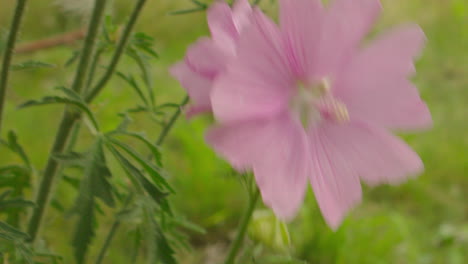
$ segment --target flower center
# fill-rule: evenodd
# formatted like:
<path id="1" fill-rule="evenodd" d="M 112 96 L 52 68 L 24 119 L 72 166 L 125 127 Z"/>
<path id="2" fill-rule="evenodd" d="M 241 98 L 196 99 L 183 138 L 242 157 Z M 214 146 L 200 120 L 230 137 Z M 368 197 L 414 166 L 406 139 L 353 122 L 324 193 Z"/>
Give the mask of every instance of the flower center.
<path id="1" fill-rule="evenodd" d="M 298 81 L 296 85 L 296 92 L 290 102 L 290 108 L 295 117 L 300 121 L 306 130 L 311 125 L 315 124 L 324 119 L 331 120 L 342 123 L 349 121 L 349 115 L 346 106 L 338 100 L 334 98 L 331 92 L 330 82 L 326 77 L 317 82 L 312 84 L 302 81 Z"/>

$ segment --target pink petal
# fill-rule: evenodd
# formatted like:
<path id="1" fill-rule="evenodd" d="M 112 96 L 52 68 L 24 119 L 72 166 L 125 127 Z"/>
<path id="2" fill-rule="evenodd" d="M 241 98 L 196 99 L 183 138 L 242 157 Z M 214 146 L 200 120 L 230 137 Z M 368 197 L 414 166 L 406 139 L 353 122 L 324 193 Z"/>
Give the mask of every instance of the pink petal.
<path id="1" fill-rule="evenodd" d="M 242 32 L 245 27 L 250 23 L 252 12 L 252 8 L 248 0 L 236 0 L 233 6 L 233 15 L 232 13 L 234 23 L 236 27 L 238 32 Z"/>
<path id="2" fill-rule="evenodd" d="M 195 106 L 207 108 L 211 109 L 210 92 L 212 84 L 212 80 L 208 78 L 202 76 L 194 72 L 187 66 L 185 62 L 179 62 L 170 68 L 170 73 L 181 83 L 182 87 L 186 89 L 189 95 Z"/>
<path id="3" fill-rule="evenodd" d="M 345 103 L 352 119 L 362 120 L 369 123 L 391 129 L 408 130 L 426 128 L 432 125 L 431 115 L 426 105 L 422 101 L 416 88 L 405 78 L 414 70 L 412 60 L 419 52 L 424 41 L 424 35 L 418 26 L 409 26 L 393 32 L 379 39 L 359 53 L 346 68 L 338 75 L 333 89 L 335 96 Z"/>
<path id="4" fill-rule="evenodd" d="M 329 74 L 335 72 L 349 57 L 356 49 L 363 38 L 369 31 L 380 12 L 381 6 L 379 0 L 334 0 L 323 20 L 320 45 L 317 64 L 318 68 L 318 75 Z"/>
<path id="5" fill-rule="evenodd" d="M 189 119 L 190 119 L 196 116 L 204 113 L 208 113 L 212 110 L 210 105 L 201 105 L 191 104 L 193 105 L 188 105 L 186 109 L 185 110 L 186 118 Z"/>
<path id="6" fill-rule="evenodd" d="M 195 72 L 205 77 L 213 79 L 218 75 L 218 73 L 224 70 L 228 60 L 231 56 L 224 51 L 225 50 L 220 49 L 218 45 L 208 38 L 200 38 L 196 43 L 192 45 L 188 48 L 185 60 L 186 64 Z"/>
<path id="7" fill-rule="evenodd" d="M 280 33 L 275 24 L 259 11 L 255 10 L 252 25 L 241 37 L 238 48 L 238 56 L 232 61 L 231 61 L 226 73 L 221 75 L 217 80 L 214 86 L 211 96 L 215 116 L 219 121 L 226 122 L 240 121 L 271 116 L 284 110 L 288 103 L 293 81 L 286 64 L 282 50 Z"/>
<path id="8" fill-rule="evenodd" d="M 317 202 L 327 223 L 332 229 L 336 230 L 349 210 L 361 201 L 362 192 L 357 172 L 352 169 L 352 165 L 348 157 L 342 149 L 345 145 L 341 145 L 336 142 L 336 138 L 328 135 L 330 128 L 326 125 L 314 128 L 309 134 L 312 169 L 310 179 Z M 343 135 L 347 138 L 352 138 L 347 135 Z"/>
<path id="9" fill-rule="evenodd" d="M 417 154 L 407 146 L 404 142 L 383 130 L 357 123 L 338 124 L 330 122 L 325 122 L 318 128 L 310 133 L 312 139 L 311 146 L 316 151 L 312 155 L 316 173 L 312 173 L 311 182 L 319 204 L 325 218 L 332 228 L 337 227 L 349 209 L 353 207 L 361 199 L 361 190 L 358 177 L 362 178 L 367 184 L 374 185 L 384 183 L 397 184 L 412 176 L 419 174 L 423 169 L 423 165 Z"/>
<path id="10" fill-rule="evenodd" d="M 207 13 L 207 19 L 211 34 L 215 43 L 217 43 L 220 47 L 232 52 L 235 50 L 235 41 L 238 37 L 239 33 L 234 22 L 233 15 L 232 11 L 228 4 L 222 1 L 216 1 L 209 9 Z"/>
<path id="11" fill-rule="evenodd" d="M 280 0 L 280 20 L 281 28 L 284 33 L 285 43 L 288 54 L 288 61 L 295 75 L 300 78 L 307 78 L 309 74 L 313 71 L 312 67 L 317 57 L 316 55 L 319 42 L 320 29 L 323 13 L 320 0 Z"/>
<path id="12" fill-rule="evenodd" d="M 253 168 L 256 180 L 265 204 L 272 208 L 279 217 L 286 220 L 291 219 L 296 213 L 303 199 L 307 181 L 309 155 L 308 154 L 305 134 L 301 126 L 290 119 L 285 113 L 273 119 L 267 120 L 256 120 L 234 124 L 213 129 L 208 134 L 207 139 L 214 149 L 229 161 L 236 168 L 242 170 Z"/>

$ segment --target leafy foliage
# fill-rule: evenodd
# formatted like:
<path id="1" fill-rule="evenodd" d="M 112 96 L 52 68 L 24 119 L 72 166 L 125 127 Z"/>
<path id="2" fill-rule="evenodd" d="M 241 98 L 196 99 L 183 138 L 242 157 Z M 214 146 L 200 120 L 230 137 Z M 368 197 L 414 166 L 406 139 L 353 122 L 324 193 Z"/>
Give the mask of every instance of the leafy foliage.
<path id="1" fill-rule="evenodd" d="M 24 108 L 34 106 L 54 104 L 64 104 L 73 106 L 82 111 L 90 118 L 95 129 L 99 131 L 99 126 L 97 121 L 92 112 L 89 108 L 86 103 L 81 96 L 72 90 L 65 87 L 57 87 L 56 89 L 61 91 L 66 97 L 58 96 L 47 96 L 39 100 L 31 100 L 22 104 L 17 108 Z"/>
<path id="2" fill-rule="evenodd" d="M 48 63 L 40 61 L 30 60 L 17 64 L 15 64 L 11 66 L 11 70 L 15 71 L 26 70 L 36 69 L 47 68 L 51 68 L 55 67 L 55 65 Z"/>
<path id="3" fill-rule="evenodd" d="M 96 203 L 98 199 L 102 201 L 111 207 L 116 206 L 112 192 L 112 187 L 109 181 L 111 173 L 107 166 L 103 148 L 103 140 L 98 138 L 86 155 L 74 155 L 78 158 L 74 163 L 83 165 L 83 177 L 80 184 L 78 197 L 75 202 L 74 213 L 78 214 L 78 219 L 72 243 L 75 249 L 75 257 L 78 263 L 84 263 L 86 254 L 90 243 L 95 235 L 96 220 L 95 211 Z"/>
<path id="4" fill-rule="evenodd" d="M 18 254 L 17 260 L 25 260 L 28 264 L 33 264 L 33 252 L 25 242 L 29 237 L 27 234 L 5 223 L 0 221 L 0 240 L 6 241 L 9 245 L 14 247 L 14 249 Z M 7 250 L 12 251 L 11 249 L 6 249 L 2 247 L 9 246 L 2 243 L 0 243 L 0 252 Z"/>

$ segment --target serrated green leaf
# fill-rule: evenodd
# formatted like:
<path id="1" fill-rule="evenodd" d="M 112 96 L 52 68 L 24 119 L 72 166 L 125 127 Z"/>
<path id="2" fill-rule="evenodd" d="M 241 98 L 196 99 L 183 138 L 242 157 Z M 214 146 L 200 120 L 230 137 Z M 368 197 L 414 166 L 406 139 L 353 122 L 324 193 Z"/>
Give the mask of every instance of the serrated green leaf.
<path id="1" fill-rule="evenodd" d="M 54 104 L 65 104 L 74 106 L 81 110 L 85 112 L 92 122 L 96 130 L 99 130 L 99 126 L 97 121 L 91 111 L 86 104 L 80 101 L 72 99 L 66 97 L 54 96 L 47 96 L 39 100 L 31 100 L 24 103 L 18 106 L 19 109 L 34 106 L 36 106 Z"/>
<path id="2" fill-rule="evenodd" d="M 174 193 L 174 191 L 167 182 L 165 178 L 162 175 L 162 173 L 159 168 L 157 168 L 149 162 L 144 158 L 137 152 L 132 148 L 124 143 L 119 141 L 112 138 L 108 138 L 111 143 L 121 149 L 129 155 L 137 162 L 141 165 L 150 176 L 154 183 L 162 187 L 162 186 L 166 188 L 170 192 Z"/>
<path id="3" fill-rule="evenodd" d="M 158 259 L 161 263 L 168 264 L 176 264 L 176 261 L 174 257 L 175 252 L 170 245 L 164 233 L 161 229 L 153 216 L 153 211 L 151 207 L 144 205 L 144 209 L 146 216 L 146 223 L 147 229 L 145 232 L 148 242 L 148 250 L 147 248 L 149 254 L 148 259 L 148 263 L 155 263 Z"/>
<path id="4" fill-rule="evenodd" d="M 10 69 L 13 71 L 27 70 L 36 69 L 47 68 L 51 68 L 55 67 L 55 65 L 48 63 L 42 62 L 40 61 L 30 60 L 17 64 L 11 65 Z"/>
<path id="5" fill-rule="evenodd" d="M 123 130 L 117 130 L 111 133 L 112 134 L 120 134 L 129 136 L 139 140 L 140 141 L 146 145 L 150 150 L 152 155 L 155 159 L 157 163 L 158 166 L 162 167 L 162 156 L 160 151 L 157 146 L 152 143 L 143 135 L 138 133 L 130 132 Z"/>
<path id="6" fill-rule="evenodd" d="M 52 157 L 59 162 L 65 165 L 70 166 L 80 166 L 82 167 L 86 161 L 86 155 L 82 153 L 72 152 L 68 152 L 70 153 L 56 153 L 52 154 Z"/>
<path id="7" fill-rule="evenodd" d="M 95 230 L 96 222 L 94 210 L 94 205 L 95 203 L 93 198 L 88 198 L 82 202 L 78 220 L 76 226 L 75 232 L 73 237 L 72 244 L 74 248 L 74 254 L 78 264 L 85 263 L 85 258 L 90 244 L 95 235 Z"/>
<path id="8" fill-rule="evenodd" d="M 85 175 L 87 175 L 91 181 L 92 194 L 104 201 L 108 206 L 113 207 L 115 204 L 112 193 L 112 188 L 108 180 L 111 176 L 111 173 L 107 165 L 103 149 L 103 143 L 101 139 L 98 140 L 91 152 L 89 154 L 89 159 L 85 167 Z"/>
<path id="9" fill-rule="evenodd" d="M 155 104 L 154 99 L 154 94 L 152 88 L 152 84 L 150 74 L 147 63 L 146 63 L 143 55 L 132 47 L 128 47 L 125 53 L 126 54 L 135 61 L 139 68 L 141 72 L 143 80 L 147 89 L 148 96 L 150 100 L 151 105 L 150 103 L 151 108 L 153 108 Z"/>
<path id="10" fill-rule="evenodd" d="M 3 210 L 9 208 L 29 207 L 34 207 L 35 205 L 33 202 L 19 198 L 15 198 L 17 199 L 4 200 L 0 201 L 0 210 Z"/>
<path id="11" fill-rule="evenodd" d="M 108 180 L 112 176 L 107 166 L 102 144 L 104 143 L 99 137 L 89 151 L 85 163 L 83 179 L 81 180 L 78 198 L 76 199 L 75 206 L 75 210 L 79 216 L 76 226 L 75 233 L 72 243 L 75 250 L 75 258 L 79 264 L 84 263 L 86 254 L 91 241 L 95 235 L 95 231 L 96 219 L 94 211 L 97 206 L 95 199 L 98 198 L 113 208 L 115 202 L 114 201 L 112 192 L 112 188 Z"/>
<path id="12" fill-rule="evenodd" d="M 14 239 L 27 239 L 29 238 L 28 234 L 25 233 L 5 223 L 0 221 L 0 231 L 1 231 L 5 234 L 10 236 Z"/>
<path id="13" fill-rule="evenodd" d="M 84 104 L 85 104 L 84 101 L 80 95 L 71 89 L 68 88 L 63 86 L 58 86 L 54 88 L 64 93 L 65 95 L 71 99 L 81 102 Z"/>
<path id="14" fill-rule="evenodd" d="M 186 219 L 184 219 L 180 217 L 176 217 L 170 220 L 175 223 L 177 225 L 194 232 L 201 234 L 206 234 L 206 230 L 202 227 L 193 223 Z"/>
<path id="15" fill-rule="evenodd" d="M 128 76 L 121 72 L 117 72 L 116 75 L 126 82 L 133 88 L 140 98 L 144 103 L 147 107 L 149 105 L 145 95 L 141 89 L 133 76 L 129 75 Z"/>
<path id="16" fill-rule="evenodd" d="M 107 147 L 115 157 L 121 166 L 127 174 L 132 180 L 132 182 L 140 184 L 156 203 L 158 203 L 166 212 L 170 213 L 170 209 L 167 200 L 163 199 L 168 195 L 161 190 L 155 185 L 148 180 L 138 169 L 111 145 Z"/>
<path id="17" fill-rule="evenodd" d="M 19 156 L 23 161 L 28 168 L 31 168 L 31 165 L 29 159 L 21 145 L 18 143 L 18 139 L 16 133 L 13 131 L 9 131 L 8 134 L 8 141 L 5 141 L 0 139 L 0 143 L 4 145 Z"/>
<path id="18" fill-rule="evenodd" d="M 154 58 L 159 58 L 159 57 L 158 53 L 151 47 L 154 45 L 154 38 L 142 32 L 137 32 L 139 33 L 135 33 L 130 44 L 131 45 L 140 50 L 148 54 Z"/>

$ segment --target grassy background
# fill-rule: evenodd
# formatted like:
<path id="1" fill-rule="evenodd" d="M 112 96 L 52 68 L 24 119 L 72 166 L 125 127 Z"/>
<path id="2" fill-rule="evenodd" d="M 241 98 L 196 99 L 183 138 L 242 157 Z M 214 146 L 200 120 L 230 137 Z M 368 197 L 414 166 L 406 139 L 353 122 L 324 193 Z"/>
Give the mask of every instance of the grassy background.
<path id="1" fill-rule="evenodd" d="M 462 264 L 468 262 L 468 210 L 466 202 L 468 189 L 468 4 L 466 0 L 385 0 L 383 16 L 378 25 L 378 30 L 409 21 L 415 21 L 423 27 L 428 39 L 427 47 L 417 65 L 418 74 L 414 79 L 433 113 L 434 126 L 432 130 L 415 135 L 404 136 L 421 156 L 426 166 L 426 173 L 398 187 L 383 186 L 372 189 L 366 188 L 363 203 L 354 210 L 337 232 L 330 231 L 325 225 L 310 191 L 300 214 L 289 227 L 293 243 L 292 254 L 311 263 L 360 263 L 421 263 Z M 211 120 L 202 117 L 191 121 L 180 119 L 163 148 L 166 169 L 172 174 L 171 180 L 177 191 L 173 199 L 176 209 L 191 220 L 207 229 L 207 235 L 192 235 L 191 239 L 195 248 L 193 252 L 183 251 L 179 254 L 181 263 L 213 263 L 224 250 L 245 203 L 245 194 L 240 184 L 231 175 L 230 167 L 215 155 L 203 141 L 203 132 Z M 18 111 L 14 108 L 21 102 L 53 93 L 53 87 L 69 83 L 73 73 L 72 69 L 62 67 L 73 50 L 69 47 L 61 47 L 15 57 L 16 62 L 35 59 L 57 64 L 56 68 L 13 73 L 8 98 L 5 129 L 15 129 L 38 170 L 43 169 L 62 108 L 53 106 Z M 137 29 L 155 37 L 160 60 L 154 62 L 153 75 L 158 102 L 179 102 L 184 94 L 178 83 L 168 76 L 167 67 L 181 58 L 188 44 L 208 33 L 203 12 L 181 16 L 169 16 L 167 12 L 190 6 L 190 1 L 178 0 L 149 1 Z M 80 27 L 80 19 L 65 15 L 49 0 L 35 0 L 30 2 L 20 40 L 26 42 L 46 37 Z M 124 83 L 113 80 L 93 105 L 104 130 L 114 128 L 120 120 L 115 113 L 135 104 L 136 96 Z M 71 263 L 68 231 L 74 219 L 64 218 L 52 209 L 45 223 L 44 243 L 57 253 L 66 256 L 66 263 Z M 105 263 L 129 263 L 125 227 L 119 234 Z M 0 33 L 6 31 L 15 1 L 2 1 L 0 8 Z M 110 11 L 118 22 L 123 22 L 132 1 L 118 0 Z M 146 119 L 137 117 L 132 129 L 147 131 L 150 138 L 156 138 L 159 129 Z M 57 199 L 63 200 L 65 205 L 71 204 L 74 194 L 61 183 L 57 188 Z M 10 162 L 13 158 L 0 149 L 0 165 Z M 125 60 L 120 66 L 121 71 L 135 71 L 135 66 Z M 84 149 L 92 137 L 84 132 L 80 146 Z M 108 225 L 105 221 L 99 227 L 98 236 L 107 233 Z M 265 0 L 262 6 L 272 14 L 277 11 Z M 93 245 L 92 255 L 102 243 L 99 238 Z"/>

